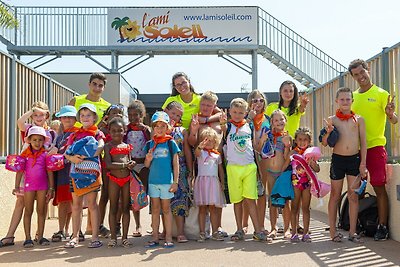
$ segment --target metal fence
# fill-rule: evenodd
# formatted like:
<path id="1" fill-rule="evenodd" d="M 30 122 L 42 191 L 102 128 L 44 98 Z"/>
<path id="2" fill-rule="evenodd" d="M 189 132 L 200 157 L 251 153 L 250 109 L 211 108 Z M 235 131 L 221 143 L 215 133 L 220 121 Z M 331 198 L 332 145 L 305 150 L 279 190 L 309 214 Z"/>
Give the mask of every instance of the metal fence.
<path id="1" fill-rule="evenodd" d="M 302 119 L 301 124 L 309 127 L 313 130 L 315 143 L 317 143 L 316 139 L 321 128 L 324 127 L 323 119 L 334 114 L 337 108 L 335 101 L 336 91 L 339 87 L 344 86 L 356 90 L 358 85 L 351 76 L 350 72 L 345 72 L 339 76 L 317 89 L 310 94 L 310 103 L 306 114 Z M 389 48 L 385 48 L 382 52 L 367 60 L 370 70 L 370 74 L 372 82 L 388 91 L 393 96 L 395 96 L 396 112 L 398 114 L 400 102 L 398 95 L 400 87 L 400 43 Z M 388 155 L 393 158 L 400 158 L 400 123 L 393 125 L 388 122 L 386 129 L 387 147 Z M 324 148 L 323 153 L 325 157 L 329 156 L 332 150 L 328 148 Z"/>
<path id="2" fill-rule="evenodd" d="M 37 101 L 42 101 L 48 104 L 51 114 L 58 110 L 61 106 L 66 105 L 71 98 L 78 93 L 56 82 L 49 77 L 44 75 L 20 62 L 13 57 L 0 51 L 0 118 L 0 158 L 4 158 L 6 155 L 14 153 L 20 150 L 22 143 L 20 135 L 17 129 L 16 120 L 23 114 L 30 109 L 33 103 Z"/>

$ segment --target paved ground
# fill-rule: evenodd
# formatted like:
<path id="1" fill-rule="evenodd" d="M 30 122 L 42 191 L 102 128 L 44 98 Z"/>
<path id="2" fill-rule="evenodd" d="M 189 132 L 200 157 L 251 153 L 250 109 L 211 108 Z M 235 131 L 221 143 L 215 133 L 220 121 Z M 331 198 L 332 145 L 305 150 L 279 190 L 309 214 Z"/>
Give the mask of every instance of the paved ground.
<path id="1" fill-rule="evenodd" d="M 77 263 L 81 266 L 211 266 L 310 266 L 400 266 L 400 243 L 390 240 L 382 242 L 376 242 L 369 238 L 365 238 L 365 244 L 355 244 L 346 240 L 341 243 L 334 243 L 330 241 L 326 229 L 326 215 L 312 211 L 312 219 L 311 226 L 313 242 L 308 244 L 304 243 L 293 244 L 281 238 L 270 244 L 255 242 L 251 240 L 251 234 L 247 235 L 245 241 L 233 242 L 228 239 L 222 242 L 208 240 L 204 243 L 198 243 L 194 241 L 184 244 L 176 244 L 171 250 L 160 247 L 151 250 L 144 247 L 145 243 L 150 240 L 150 236 L 146 235 L 140 238 L 129 238 L 134 243 L 134 247 L 129 249 L 121 247 L 113 248 L 107 248 L 107 239 L 102 239 L 105 245 L 98 249 L 90 249 L 86 247 L 88 241 L 83 242 L 81 247 L 73 249 L 63 249 L 63 243 L 53 243 L 47 247 L 36 246 L 32 249 L 26 249 L 22 247 L 23 234 L 22 227 L 18 229 L 15 246 L 0 248 L 0 265 L 20 266 L 28 264 L 32 266 L 52 266 L 63 264 Z M 230 204 L 224 211 L 224 226 L 229 233 L 234 232 L 234 220 L 232 207 Z M 57 230 L 57 221 L 53 219 L 46 222 L 46 234 L 49 235 Z M 149 216 L 142 216 L 144 228 L 150 225 Z"/>

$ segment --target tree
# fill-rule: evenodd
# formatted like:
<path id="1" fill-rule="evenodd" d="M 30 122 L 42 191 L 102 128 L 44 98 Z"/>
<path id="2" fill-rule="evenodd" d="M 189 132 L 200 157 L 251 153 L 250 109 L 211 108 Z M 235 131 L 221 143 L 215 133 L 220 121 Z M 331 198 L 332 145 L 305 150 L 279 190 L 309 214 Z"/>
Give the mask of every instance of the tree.
<path id="1" fill-rule="evenodd" d="M 128 25 L 128 23 L 129 17 L 125 17 L 121 19 L 122 18 L 116 17 L 113 22 L 112 21 L 111 27 L 119 30 L 119 32 L 121 40 L 125 39 L 122 33 L 122 26 L 127 25 Z"/>
<path id="2" fill-rule="evenodd" d="M 2 2 L 0 0 L 0 28 L 14 28 L 18 27 L 19 23 L 18 21 L 15 17 L 10 7 Z"/>

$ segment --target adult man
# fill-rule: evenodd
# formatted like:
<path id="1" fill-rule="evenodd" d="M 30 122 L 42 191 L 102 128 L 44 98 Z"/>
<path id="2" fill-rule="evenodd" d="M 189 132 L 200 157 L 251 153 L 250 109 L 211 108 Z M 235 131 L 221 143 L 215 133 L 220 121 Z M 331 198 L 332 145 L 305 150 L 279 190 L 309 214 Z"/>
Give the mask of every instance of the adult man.
<path id="1" fill-rule="evenodd" d="M 350 63 L 348 69 L 353 78 L 359 84 L 359 88 L 353 93 L 354 101 L 351 109 L 357 114 L 361 115 L 365 119 L 366 129 L 367 151 L 367 159 L 366 163 L 370 176 L 370 182 L 373 187 L 377 197 L 379 224 L 374 239 L 376 240 L 387 240 L 389 232 L 387 228 L 388 212 L 388 197 L 385 186 L 386 182 L 386 166 L 387 156 L 385 148 L 386 140 L 384 135 L 387 117 L 392 125 L 398 122 L 397 116 L 394 112 L 395 108 L 394 99 L 388 92 L 380 88 L 371 82 L 367 63 L 363 60 L 357 59 Z"/>
<path id="2" fill-rule="evenodd" d="M 107 80 L 105 75 L 101 73 L 93 73 L 90 77 L 88 86 L 89 88 L 88 94 L 79 95 L 72 98 L 68 104 L 74 106 L 78 110 L 81 105 L 85 103 L 89 103 L 95 105 L 97 110 L 98 120 L 96 124 L 100 122 L 103 116 L 104 112 L 111 104 L 105 100 L 101 97 L 106 85 Z M 81 124 L 76 124 L 76 126 L 81 126 Z"/>

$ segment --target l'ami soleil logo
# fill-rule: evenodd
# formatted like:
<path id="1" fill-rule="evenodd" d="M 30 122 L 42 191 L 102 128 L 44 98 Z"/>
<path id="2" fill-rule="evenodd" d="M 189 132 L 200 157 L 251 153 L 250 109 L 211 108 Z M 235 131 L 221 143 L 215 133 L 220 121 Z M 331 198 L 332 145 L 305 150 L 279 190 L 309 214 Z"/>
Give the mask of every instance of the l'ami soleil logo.
<path id="1" fill-rule="evenodd" d="M 119 32 L 120 39 L 117 41 L 123 43 L 121 42 L 129 41 L 127 42 L 135 41 L 135 39 L 143 36 L 149 39 L 155 39 L 160 38 L 164 39 L 173 38 L 197 38 L 202 39 L 207 37 L 203 33 L 201 28 L 199 24 L 194 24 L 190 27 L 184 26 L 179 26 L 176 24 L 172 26 L 165 26 L 169 23 L 170 17 L 170 11 L 168 11 L 163 15 L 152 17 L 148 13 L 144 13 L 142 19 L 140 26 L 137 20 L 131 20 L 128 16 L 121 18 L 119 17 L 115 17 L 110 26 Z"/>

